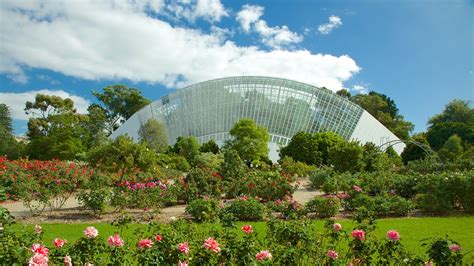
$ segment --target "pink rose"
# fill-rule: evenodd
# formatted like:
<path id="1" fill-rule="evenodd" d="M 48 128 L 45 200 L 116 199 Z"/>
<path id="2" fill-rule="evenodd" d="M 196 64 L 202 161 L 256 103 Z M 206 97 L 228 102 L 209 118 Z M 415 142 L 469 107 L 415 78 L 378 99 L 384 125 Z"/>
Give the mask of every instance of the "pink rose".
<path id="1" fill-rule="evenodd" d="M 47 266 L 49 260 L 47 256 L 43 254 L 37 253 L 32 257 L 30 258 L 29 262 L 29 266 Z"/>
<path id="2" fill-rule="evenodd" d="M 182 243 L 178 244 L 178 250 L 186 254 L 190 253 L 189 252 L 189 243 L 187 242 Z"/>
<path id="3" fill-rule="evenodd" d="M 114 235 L 109 237 L 108 240 L 108 242 L 109 246 L 120 247 L 122 247 L 124 245 L 124 241 L 122 240 L 118 234 L 114 234 Z"/>
<path id="4" fill-rule="evenodd" d="M 72 266 L 72 260 L 70 256 L 66 255 L 64 258 L 64 266 Z"/>
<path id="5" fill-rule="evenodd" d="M 138 247 L 141 248 L 151 248 L 153 244 L 152 240 L 148 239 L 143 239 L 138 241 Z"/>
<path id="6" fill-rule="evenodd" d="M 36 254 L 48 255 L 49 251 L 49 249 L 37 243 L 36 243 L 32 245 L 31 251 Z"/>
<path id="7" fill-rule="evenodd" d="M 255 255 L 257 261 L 267 260 L 272 259 L 272 255 L 271 254 L 268 250 L 263 250 L 265 251 L 260 251 L 260 252 L 256 254 L 256 257 Z"/>
<path id="8" fill-rule="evenodd" d="M 352 236 L 354 239 L 358 239 L 362 241 L 365 240 L 365 232 L 362 230 L 355 230 L 352 232 Z"/>
<path id="9" fill-rule="evenodd" d="M 362 192 L 362 188 L 356 185 L 354 185 L 353 188 L 356 192 Z"/>
<path id="10" fill-rule="evenodd" d="M 242 230 L 247 234 L 249 234 L 253 232 L 252 227 L 251 225 L 243 225 L 245 226 L 241 227 L 241 231 Z"/>
<path id="11" fill-rule="evenodd" d="M 390 240 L 395 242 L 400 240 L 400 236 L 399 232 L 398 232 L 395 230 L 389 230 L 386 234 L 387 236 Z"/>
<path id="12" fill-rule="evenodd" d="M 40 225 L 36 224 L 34 228 L 36 234 L 41 234 L 42 232 L 42 227 Z"/>
<path id="13" fill-rule="evenodd" d="M 179 261 L 178 264 L 178 266 L 188 266 L 187 261 L 182 261 L 184 262 Z"/>
<path id="14" fill-rule="evenodd" d="M 98 231 L 95 227 L 91 226 L 90 226 L 85 229 L 87 230 L 84 230 L 84 234 L 89 238 L 93 238 L 97 237 L 98 233 Z"/>
<path id="15" fill-rule="evenodd" d="M 453 252 L 457 252 L 461 251 L 461 247 L 460 246 L 456 244 L 453 244 L 449 246 L 449 249 Z"/>
<path id="16" fill-rule="evenodd" d="M 67 241 L 57 238 L 55 239 L 54 239 L 53 243 L 55 247 L 59 249 L 63 247 L 66 242 Z"/>
<path id="17" fill-rule="evenodd" d="M 338 258 L 338 253 L 336 251 L 332 250 L 328 250 L 327 255 L 328 256 L 333 260 L 339 259 Z"/>
<path id="18" fill-rule="evenodd" d="M 204 248 L 211 250 L 213 252 L 219 252 L 221 250 L 219 246 L 219 243 L 214 239 L 210 237 L 206 240 L 205 240 L 202 246 Z"/>
<path id="19" fill-rule="evenodd" d="M 157 242 L 161 242 L 162 240 L 162 235 L 159 234 L 155 236 L 155 239 Z"/>
<path id="20" fill-rule="evenodd" d="M 336 232 L 341 230 L 342 229 L 342 225 L 338 223 L 334 223 L 336 224 L 333 224 L 333 231 L 337 231 Z"/>

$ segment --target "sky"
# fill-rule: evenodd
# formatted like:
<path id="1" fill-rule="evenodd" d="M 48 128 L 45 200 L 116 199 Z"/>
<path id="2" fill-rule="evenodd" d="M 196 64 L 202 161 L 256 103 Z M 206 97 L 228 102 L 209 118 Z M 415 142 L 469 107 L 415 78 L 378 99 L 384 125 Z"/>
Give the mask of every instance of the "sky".
<path id="1" fill-rule="evenodd" d="M 375 91 L 385 94 L 394 100 L 405 119 L 415 124 L 415 132 L 425 131 L 430 117 L 441 112 L 446 104 L 453 99 L 474 100 L 473 65 L 474 1 L 468 0 L 393 0 L 323 0 L 319 1 L 299 0 L 238 1 L 210 0 L 90 0 L 48 1 L 2 0 L 0 4 L 0 102 L 11 106 L 15 134 L 20 135 L 26 133 L 28 116 L 23 111 L 26 101 L 33 101 L 37 93 L 49 94 L 72 98 L 79 112 L 85 113 L 88 105 L 97 101 L 91 92 L 117 83 L 140 89 L 145 97 L 153 100 L 191 84 L 217 78 L 242 75 L 260 75 L 288 78 L 335 91 L 345 88 L 353 94 Z"/>

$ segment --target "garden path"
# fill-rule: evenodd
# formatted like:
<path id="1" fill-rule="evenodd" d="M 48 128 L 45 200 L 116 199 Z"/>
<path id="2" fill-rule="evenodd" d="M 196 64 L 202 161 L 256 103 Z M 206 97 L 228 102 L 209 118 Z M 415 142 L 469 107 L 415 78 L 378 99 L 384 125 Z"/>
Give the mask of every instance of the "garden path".
<path id="1" fill-rule="evenodd" d="M 58 222 L 62 221 L 71 222 L 89 222 L 94 219 L 89 216 L 85 216 L 79 209 L 79 205 L 77 199 L 71 196 L 66 202 L 62 209 L 59 211 L 53 212 L 47 211 L 50 209 L 45 209 L 45 212 L 39 217 L 31 217 L 30 212 L 23 204 L 21 201 L 9 202 L 2 202 L 0 205 L 8 209 L 13 216 L 23 219 L 26 222 L 31 222 L 31 223 L 48 221 L 49 222 Z M 309 185 L 309 181 L 307 178 L 297 179 L 301 183 L 293 195 L 294 199 L 301 204 L 304 204 L 316 196 L 325 194 L 319 191 L 311 189 Z M 185 205 L 178 205 L 169 207 L 163 208 L 158 216 L 158 219 L 164 221 L 169 221 L 175 218 L 185 217 Z M 109 217 L 106 216 L 96 221 L 107 221 Z M 137 210 L 137 213 L 141 211 L 142 210 Z"/>

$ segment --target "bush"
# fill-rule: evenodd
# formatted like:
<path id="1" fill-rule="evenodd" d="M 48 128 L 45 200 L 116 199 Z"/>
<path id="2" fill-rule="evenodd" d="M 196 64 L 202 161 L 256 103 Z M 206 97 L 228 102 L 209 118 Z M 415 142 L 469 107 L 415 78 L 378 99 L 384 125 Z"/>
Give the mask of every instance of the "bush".
<path id="1" fill-rule="evenodd" d="M 77 198 L 79 204 L 82 208 L 90 210 L 96 215 L 100 214 L 105 210 L 106 204 L 110 198 L 110 192 L 109 188 L 105 187 L 97 187 L 99 188 L 87 190 L 89 191 L 84 190 L 78 193 Z"/>
<path id="2" fill-rule="evenodd" d="M 258 201 L 254 199 L 248 199 L 244 197 L 243 198 L 237 199 L 232 202 L 230 206 L 225 209 L 234 216 L 236 220 L 243 221 L 259 221 L 263 219 L 264 215 L 264 206 Z"/>
<path id="3" fill-rule="evenodd" d="M 291 183 L 295 181 L 294 177 L 279 173 L 276 171 L 267 171 L 255 170 L 247 174 L 249 175 L 242 180 L 243 182 L 239 185 L 244 188 L 242 188 L 242 193 L 249 196 L 258 197 L 265 201 L 270 201 L 278 199 L 282 199 L 286 196 L 290 196 L 295 192 L 295 188 Z"/>
<path id="4" fill-rule="evenodd" d="M 310 186 L 315 189 L 319 189 L 331 176 L 332 172 L 330 168 L 321 168 L 323 169 L 319 169 L 311 171 L 309 173 Z"/>
<path id="5" fill-rule="evenodd" d="M 191 215 L 194 221 L 201 222 L 207 222 L 214 221 L 218 216 L 218 208 L 219 204 L 218 200 L 214 199 L 196 199 L 188 204 L 186 208 L 186 212 Z"/>
<path id="6" fill-rule="evenodd" d="M 339 212 L 341 205 L 340 201 L 337 197 L 333 196 L 318 196 L 313 199 L 307 203 L 306 202 L 305 208 L 308 213 L 313 213 L 319 218 L 328 218 L 336 216 Z"/>
<path id="7" fill-rule="evenodd" d="M 209 169 L 192 168 L 184 180 L 183 188 L 184 188 L 182 196 L 186 202 L 190 202 L 198 198 L 203 197 L 207 197 L 220 198 L 222 193 L 221 182 L 221 176 L 217 173 Z"/>

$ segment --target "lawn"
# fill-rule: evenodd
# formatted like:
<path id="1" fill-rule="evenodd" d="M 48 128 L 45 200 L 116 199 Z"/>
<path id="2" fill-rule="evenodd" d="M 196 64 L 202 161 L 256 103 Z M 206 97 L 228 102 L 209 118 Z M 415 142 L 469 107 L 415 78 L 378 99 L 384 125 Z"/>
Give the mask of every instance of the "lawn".
<path id="1" fill-rule="evenodd" d="M 391 229 L 395 229 L 399 231 L 402 238 L 402 242 L 406 248 L 422 256 L 425 250 L 420 244 L 420 240 L 430 237 L 437 236 L 445 236 L 447 233 L 453 239 L 457 241 L 461 244 L 464 253 L 474 250 L 474 216 L 466 216 L 462 217 L 433 217 L 411 218 L 403 218 L 381 219 L 377 221 L 376 235 L 380 237 L 385 237 L 385 233 Z M 115 228 L 109 224 L 41 224 L 44 232 L 44 240 L 47 245 L 51 246 L 52 240 L 57 237 L 65 239 L 72 243 L 83 235 L 83 231 L 87 226 L 94 225 L 102 236 L 107 237 L 114 233 Z M 148 225 L 142 224 L 131 224 L 123 233 L 123 237 L 125 241 L 130 241 L 134 243 L 138 240 L 134 230 L 144 228 Z M 251 224 L 261 237 L 264 235 L 266 230 L 265 224 L 261 222 L 252 222 Z M 13 230 L 21 230 L 25 227 L 30 230 L 33 230 L 34 225 L 30 225 L 15 224 Z M 344 228 L 352 228 L 352 224 L 351 220 L 341 220 L 340 222 Z M 465 262 L 474 262 L 474 251 L 466 257 Z M 324 221 L 315 221 L 314 223 L 317 228 L 323 228 Z M 202 224 L 201 227 L 208 229 L 214 226 L 213 224 Z M 239 223 L 240 226 L 245 223 Z"/>

